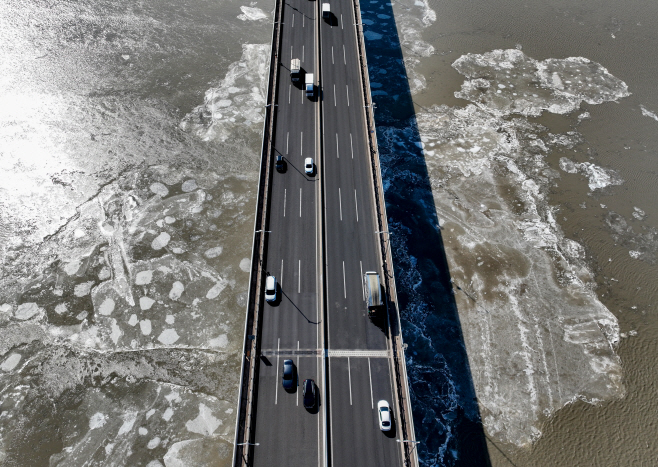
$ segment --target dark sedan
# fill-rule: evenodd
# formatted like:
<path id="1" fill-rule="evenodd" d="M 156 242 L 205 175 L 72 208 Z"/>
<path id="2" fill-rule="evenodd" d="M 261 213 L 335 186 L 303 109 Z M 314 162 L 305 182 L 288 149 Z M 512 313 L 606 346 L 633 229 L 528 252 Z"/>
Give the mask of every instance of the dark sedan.
<path id="1" fill-rule="evenodd" d="M 294 378 L 294 364 L 292 360 L 288 359 L 289 360 L 284 360 L 283 365 L 283 373 L 282 380 L 283 388 L 288 390 L 293 388 Z"/>
<path id="2" fill-rule="evenodd" d="M 305 408 L 309 409 L 313 409 L 316 404 L 316 387 L 315 383 L 313 379 L 306 379 L 303 383 L 303 404 Z"/>

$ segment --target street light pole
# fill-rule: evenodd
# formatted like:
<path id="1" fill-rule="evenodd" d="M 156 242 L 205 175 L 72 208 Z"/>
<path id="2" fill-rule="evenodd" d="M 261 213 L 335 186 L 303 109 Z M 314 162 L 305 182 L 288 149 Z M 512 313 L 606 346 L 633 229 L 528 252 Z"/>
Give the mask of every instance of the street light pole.
<path id="1" fill-rule="evenodd" d="M 246 442 L 242 443 L 237 443 L 236 446 L 249 445 L 255 446 L 259 446 L 259 443 L 253 443 Z"/>

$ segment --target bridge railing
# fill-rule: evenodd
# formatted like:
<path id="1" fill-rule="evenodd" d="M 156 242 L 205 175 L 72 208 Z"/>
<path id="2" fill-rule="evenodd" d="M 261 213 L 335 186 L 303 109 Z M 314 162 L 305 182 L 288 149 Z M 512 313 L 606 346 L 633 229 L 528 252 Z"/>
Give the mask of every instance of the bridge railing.
<path id="1" fill-rule="evenodd" d="M 261 320 L 263 268 L 267 245 L 267 230 L 269 223 L 270 186 L 272 175 L 273 145 L 273 131 L 276 119 L 276 104 L 278 100 L 277 83 L 283 9 L 283 0 L 277 0 L 276 4 L 272 35 L 272 42 L 269 71 L 267 100 L 263 130 L 263 141 L 261 151 L 259 179 L 249 284 L 249 295 L 246 314 L 239 391 L 232 465 L 238 467 L 250 465 L 252 454 L 251 447 L 254 443 L 254 421 L 256 416 L 257 398 L 256 386 L 258 381 L 260 340 L 259 331 Z"/>
<path id="2" fill-rule="evenodd" d="M 370 90 L 370 85 L 359 0 L 353 0 L 354 16 L 356 23 L 357 38 L 361 75 L 362 92 L 365 104 L 366 124 L 367 130 L 376 208 L 377 212 L 377 222 L 385 285 L 387 292 L 387 310 L 389 319 L 391 342 L 395 371 L 395 395 L 397 399 L 399 411 L 399 420 L 401 428 L 401 440 L 410 441 L 415 441 L 415 437 L 402 335 L 396 288 L 394 267 L 389 246 L 389 234 L 377 141 L 374 113 L 374 107 Z M 417 450 L 414 443 L 401 442 L 405 466 L 418 466 Z"/>

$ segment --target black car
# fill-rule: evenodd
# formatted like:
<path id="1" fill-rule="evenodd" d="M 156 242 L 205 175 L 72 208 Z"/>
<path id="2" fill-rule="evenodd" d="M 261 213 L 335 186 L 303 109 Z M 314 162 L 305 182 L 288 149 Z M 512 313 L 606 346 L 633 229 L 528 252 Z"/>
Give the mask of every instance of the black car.
<path id="1" fill-rule="evenodd" d="M 316 404 L 316 386 L 313 379 L 306 379 L 303 383 L 303 404 L 305 408 L 310 409 L 314 408 Z"/>
<path id="2" fill-rule="evenodd" d="M 283 370 L 282 383 L 284 389 L 290 389 L 293 387 L 294 377 L 294 364 L 292 360 L 288 359 L 289 360 L 284 360 L 283 365 Z"/>
<path id="3" fill-rule="evenodd" d="M 283 157 L 284 156 L 279 155 L 276 157 L 276 161 L 275 166 L 277 171 L 282 173 L 285 172 L 286 168 L 286 163 Z"/>

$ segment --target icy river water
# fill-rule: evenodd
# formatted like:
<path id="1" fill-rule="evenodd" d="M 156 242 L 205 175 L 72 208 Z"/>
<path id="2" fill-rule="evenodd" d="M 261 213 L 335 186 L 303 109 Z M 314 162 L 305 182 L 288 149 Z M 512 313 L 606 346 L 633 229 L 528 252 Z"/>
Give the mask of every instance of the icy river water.
<path id="1" fill-rule="evenodd" d="M 658 4 L 650 1 L 501 1 L 371 0 L 361 4 L 401 312 L 421 465 L 570 466 L 654 465 L 658 452 L 656 441 L 658 325 L 656 306 L 658 269 L 658 98 L 655 93 L 658 70 Z M 273 1 L 82 1 L 78 2 L 6 0 L 0 13 L 0 466 L 229 466 L 231 455 L 272 21 Z"/>

